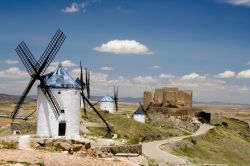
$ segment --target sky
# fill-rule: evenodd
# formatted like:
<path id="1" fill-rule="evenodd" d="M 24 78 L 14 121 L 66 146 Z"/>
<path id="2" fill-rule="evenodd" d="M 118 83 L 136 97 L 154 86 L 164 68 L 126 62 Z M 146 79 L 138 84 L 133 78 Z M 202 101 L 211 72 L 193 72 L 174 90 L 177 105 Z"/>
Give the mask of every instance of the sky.
<path id="1" fill-rule="evenodd" d="M 26 71 L 15 50 L 19 43 L 24 40 L 36 58 L 40 57 L 58 28 L 62 30 L 67 37 L 56 57 L 46 72 L 54 71 L 59 61 L 75 79 L 79 74 L 79 60 L 91 70 L 91 89 L 92 95 L 113 95 L 113 85 L 119 86 L 119 97 L 142 97 L 145 90 L 153 91 L 155 88 L 167 86 L 172 87 L 178 87 L 185 90 L 193 90 L 194 101 L 216 101 L 238 103 L 250 103 L 250 0 L 74 0 L 29 0 L 25 1 L 15 0 L 0 0 L 0 93 L 21 94 L 30 78 Z M 36 94 L 36 85 L 29 94 Z"/>

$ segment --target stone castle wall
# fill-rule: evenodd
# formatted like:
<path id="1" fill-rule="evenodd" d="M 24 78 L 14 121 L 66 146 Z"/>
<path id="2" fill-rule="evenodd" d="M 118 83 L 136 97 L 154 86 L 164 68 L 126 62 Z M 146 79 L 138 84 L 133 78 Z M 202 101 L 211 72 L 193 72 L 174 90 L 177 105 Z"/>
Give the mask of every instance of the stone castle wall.
<path id="1" fill-rule="evenodd" d="M 166 106 L 169 105 L 176 106 L 180 108 L 192 108 L 192 99 L 193 95 L 191 90 L 179 90 L 178 88 L 174 87 L 173 88 L 169 87 L 165 87 L 163 88 L 159 88 L 155 89 L 155 92 L 151 92 L 147 91 L 144 92 L 144 98 L 143 102 L 144 108 L 149 107 L 147 106 L 151 103 L 157 106 L 166 105 Z"/>

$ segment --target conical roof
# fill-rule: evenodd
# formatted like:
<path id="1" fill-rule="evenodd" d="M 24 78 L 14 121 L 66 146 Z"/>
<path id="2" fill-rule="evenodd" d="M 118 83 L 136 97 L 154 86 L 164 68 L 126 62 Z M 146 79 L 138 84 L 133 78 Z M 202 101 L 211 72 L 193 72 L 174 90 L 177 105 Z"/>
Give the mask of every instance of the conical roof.
<path id="1" fill-rule="evenodd" d="M 143 107 L 140 105 L 139 108 L 132 114 L 143 115 L 145 114 L 144 111 Z"/>
<path id="2" fill-rule="evenodd" d="M 79 84 L 75 82 L 76 81 L 72 78 L 61 64 L 60 62 L 56 69 L 54 73 L 47 76 L 46 81 L 46 86 L 52 88 L 80 88 Z"/>
<path id="3" fill-rule="evenodd" d="M 109 96 L 104 96 L 101 100 L 101 102 L 114 102 L 113 98 Z"/>

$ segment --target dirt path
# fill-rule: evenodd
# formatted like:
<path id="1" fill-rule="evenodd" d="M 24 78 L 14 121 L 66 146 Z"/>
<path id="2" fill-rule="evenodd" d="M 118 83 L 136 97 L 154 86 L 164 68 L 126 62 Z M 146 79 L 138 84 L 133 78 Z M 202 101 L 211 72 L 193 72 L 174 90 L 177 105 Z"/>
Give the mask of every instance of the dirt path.
<path id="1" fill-rule="evenodd" d="M 171 143 L 171 144 L 179 141 L 185 138 L 192 136 L 197 136 L 205 134 L 211 129 L 215 127 L 207 124 L 203 124 L 196 132 L 191 135 L 178 137 L 175 137 L 164 140 L 156 141 L 145 143 L 142 144 L 142 150 L 144 155 L 149 156 L 149 157 L 158 161 L 160 166 L 161 165 L 171 164 L 174 165 L 185 165 L 187 164 L 186 160 L 178 156 L 176 156 L 172 154 L 169 152 L 161 150 L 160 147 L 161 145 Z"/>
<path id="2" fill-rule="evenodd" d="M 29 165 L 28 164 L 32 165 L 36 165 L 55 166 L 76 166 L 74 165 L 83 166 L 95 166 L 99 165 L 104 166 L 134 166 L 135 164 L 130 163 L 127 161 L 123 161 L 99 159 L 88 157 L 82 158 L 84 157 L 79 157 L 62 153 L 55 153 L 40 151 L 21 150 L 7 149 L 0 149 L 0 165 L 6 165 L 6 166 L 15 164 L 16 163 Z"/>

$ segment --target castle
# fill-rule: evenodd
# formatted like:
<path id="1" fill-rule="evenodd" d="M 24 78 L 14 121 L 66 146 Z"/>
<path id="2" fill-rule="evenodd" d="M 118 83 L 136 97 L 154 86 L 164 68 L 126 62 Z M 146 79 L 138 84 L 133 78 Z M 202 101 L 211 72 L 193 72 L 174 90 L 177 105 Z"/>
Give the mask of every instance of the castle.
<path id="1" fill-rule="evenodd" d="M 165 87 L 163 88 L 159 88 L 155 89 L 155 92 L 147 91 L 144 92 L 143 104 L 144 108 L 146 108 L 150 105 L 155 106 L 171 106 L 181 108 L 191 109 L 192 107 L 192 97 L 193 95 L 191 90 L 179 90 L 178 88 L 174 87 Z"/>

